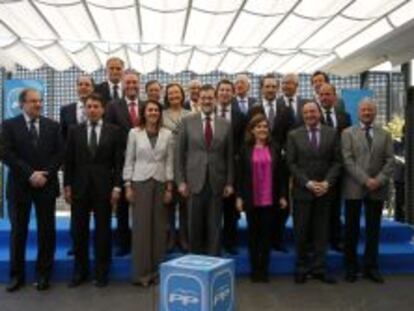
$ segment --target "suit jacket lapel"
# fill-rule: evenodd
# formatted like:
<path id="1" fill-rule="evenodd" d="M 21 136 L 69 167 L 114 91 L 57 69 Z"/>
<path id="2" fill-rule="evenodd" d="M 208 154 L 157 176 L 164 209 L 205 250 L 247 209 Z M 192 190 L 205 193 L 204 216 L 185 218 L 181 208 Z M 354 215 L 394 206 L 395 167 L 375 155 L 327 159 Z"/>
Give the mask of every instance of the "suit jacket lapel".
<path id="1" fill-rule="evenodd" d="M 199 113 L 199 118 L 195 119 L 196 123 L 196 131 L 198 131 L 201 138 L 202 139 L 204 148 L 207 149 L 207 147 L 205 137 L 203 126 L 203 122 L 202 115 L 203 114 Z M 214 134 L 213 132 L 213 136 L 214 138 Z"/>
<path id="2" fill-rule="evenodd" d="M 123 99 L 119 101 L 120 109 L 126 123 L 127 125 L 128 123 L 129 127 L 133 127 L 132 126 L 130 115 L 128 108 L 127 100 Z"/>
<path id="3" fill-rule="evenodd" d="M 86 150 L 86 153 L 91 157 L 92 157 L 91 153 L 90 153 L 88 137 L 87 123 L 83 123 L 82 125 L 81 123 L 81 129 L 80 133 L 81 137 L 80 137 L 82 145 L 85 146 Z"/>
<path id="4" fill-rule="evenodd" d="M 222 134 L 222 130 L 221 123 L 220 121 L 219 123 L 217 118 L 214 118 L 214 124 L 213 137 L 210 148 L 211 150 L 214 147 L 217 141 L 217 137 L 220 137 Z"/>

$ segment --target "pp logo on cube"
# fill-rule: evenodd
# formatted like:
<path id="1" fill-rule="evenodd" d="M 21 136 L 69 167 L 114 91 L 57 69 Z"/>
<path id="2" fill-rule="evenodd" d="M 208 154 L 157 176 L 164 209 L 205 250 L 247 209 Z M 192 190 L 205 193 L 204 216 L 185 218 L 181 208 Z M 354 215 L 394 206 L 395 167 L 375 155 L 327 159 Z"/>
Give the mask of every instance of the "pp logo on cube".
<path id="1" fill-rule="evenodd" d="M 213 305 L 212 311 L 223 311 L 232 310 L 232 305 L 234 292 L 233 285 L 232 274 L 230 270 L 225 270 L 214 276 L 211 290 L 212 298 L 211 300 Z"/>
<path id="2" fill-rule="evenodd" d="M 176 311 L 182 310 L 191 311 L 201 310 L 201 306 L 203 305 L 202 284 L 195 276 L 191 276 L 178 274 L 174 274 L 169 277 L 167 281 L 167 291 L 168 295 L 167 300 L 168 307 L 165 310 Z"/>

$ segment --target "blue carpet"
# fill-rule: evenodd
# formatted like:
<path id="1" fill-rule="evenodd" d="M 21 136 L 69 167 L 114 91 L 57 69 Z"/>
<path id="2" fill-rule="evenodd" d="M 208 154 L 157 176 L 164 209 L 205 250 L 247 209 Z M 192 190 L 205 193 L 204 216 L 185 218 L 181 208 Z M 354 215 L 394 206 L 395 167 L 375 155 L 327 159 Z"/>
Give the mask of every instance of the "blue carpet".
<path id="1" fill-rule="evenodd" d="M 414 233 L 413 228 L 407 225 L 384 219 L 382 223 L 380 251 L 380 266 L 382 271 L 389 274 L 394 273 L 414 273 L 414 245 L 411 240 Z M 72 273 L 73 262 L 73 258 L 67 256 L 66 253 L 70 244 L 70 239 L 68 231 L 69 223 L 68 218 L 57 218 L 57 244 L 54 271 L 54 280 L 69 280 Z M 293 274 L 294 266 L 293 233 L 291 220 L 289 220 L 287 227 L 287 238 L 289 253 L 272 252 L 271 265 L 270 270 L 272 274 Z M 8 280 L 9 254 L 9 234 L 10 226 L 7 220 L 0 220 L 0 282 L 4 283 Z M 240 243 L 239 254 L 235 256 L 228 256 L 236 259 L 236 273 L 239 275 L 244 275 L 249 273 L 249 262 L 246 245 L 247 232 L 245 219 L 241 219 L 239 223 L 240 231 Z M 31 222 L 29 232 L 26 255 L 27 261 L 26 271 L 28 280 L 34 279 L 34 270 L 36 254 L 36 226 L 34 221 Z M 130 260 L 128 256 L 123 258 L 114 257 L 111 269 L 111 279 L 122 280 L 129 280 Z M 329 251 L 327 260 L 330 269 L 338 273 L 342 272 L 342 265 L 343 259 L 342 254 L 333 251 Z M 358 251 L 360 255 L 363 253 L 364 241 L 364 222 L 362 221 L 361 239 Z M 178 253 L 168 254 L 168 258 L 172 258 L 182 255 Z"/>

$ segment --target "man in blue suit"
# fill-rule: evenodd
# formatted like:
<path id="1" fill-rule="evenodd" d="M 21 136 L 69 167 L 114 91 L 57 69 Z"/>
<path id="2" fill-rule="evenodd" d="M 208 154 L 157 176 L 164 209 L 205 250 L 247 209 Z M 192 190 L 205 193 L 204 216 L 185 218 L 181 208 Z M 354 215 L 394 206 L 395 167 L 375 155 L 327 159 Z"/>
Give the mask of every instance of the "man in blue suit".
<path id="1" fill-rule="evenodd" d="M 55 245 L 55 213 L 56 199 L 59 194 L 59 186 L 57 173 L 61 163 L 63 146 L 58 123 L 45 117 L 41 116 L 42 101 L 38 90 L 28 88 L 23 90 L 19 97 L 19 102 L 23 111 L 21 115 L 4 121 L 2 129 L 2 137 L 4 145 L 4 163 L 10 168 L 7 186 L 7 197 L 9 204 L 9 212 L 11 225 L 10 252 L 10 282 L 6 289 L 10 292 L 16 291 L 25 284 L 25 246 L 27 238 L 31 207 L 34 202 L 38 234 L 38 253 L 36 265 L 37 282 L 36 286 L 38 290 L 45 290 L 49 288 L 49 281 L 54 259 Z"/>

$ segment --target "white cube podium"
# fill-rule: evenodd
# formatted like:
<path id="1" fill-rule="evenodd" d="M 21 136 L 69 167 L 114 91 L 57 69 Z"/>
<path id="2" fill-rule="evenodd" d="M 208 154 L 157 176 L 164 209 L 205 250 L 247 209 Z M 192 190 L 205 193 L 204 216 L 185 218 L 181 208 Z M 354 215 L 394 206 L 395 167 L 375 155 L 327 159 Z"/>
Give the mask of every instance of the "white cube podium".
<path id="1" fill-rule="evenodd" d="M 234 282 L 235 280 L 235 269 L 234 260 L 222 258 L 196 255 L 187 255 L 161 264 L 160 273 L 161 282 L 160 287 L 160 311 L 233 311 L 235 308 L 234 304 L 235 290 Z"/>

